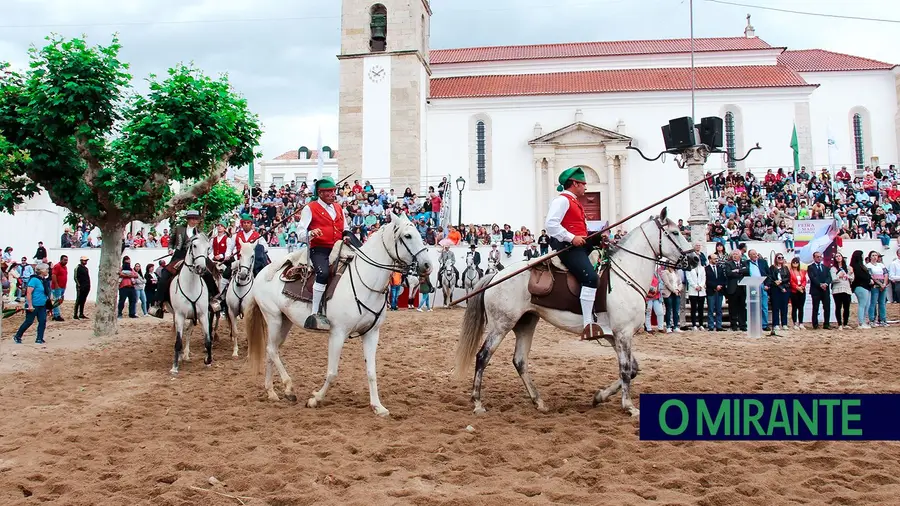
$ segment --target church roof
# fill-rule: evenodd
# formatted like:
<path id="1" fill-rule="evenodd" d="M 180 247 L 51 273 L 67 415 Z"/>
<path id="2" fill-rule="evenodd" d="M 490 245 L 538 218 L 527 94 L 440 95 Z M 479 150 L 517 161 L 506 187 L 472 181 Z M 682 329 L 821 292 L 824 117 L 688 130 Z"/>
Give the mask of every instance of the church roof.
<path id="1" fill-rule="evenodd" d="M 779 55 L 778 62 L 798 72 L 843 71 L 866 70 L 891 70 L 894 65 L 876 60 L 818 49 L 809 49 L 807 50 L 788 50 Z"/>
<path id="2" fill-rule="evenodd" d="M 431 98 L 463 98 L 620 92 L 665 91 L 691 90 L 690 68 L 646 68 L 517 75 L 494 75 L 436 78 L 431 81 Z M 700 90 L 812 86 L 794 71 L 782 65 L 696 67 L 696 89 Z"/>
<path id="3" fill-rule="evenodd" d="M 292 150 L 284 153 L 273 159 L 275 160 L 298 160 L 298 150 Z M 318 150 L 309 150 L 309 160 L 314 160 L 318 159 Z M 334 150 L 332 154 L 332 159 L 337 158 L 338 154 L 338 150 Z"/>
<path id="4" fill-rule="evenodd" d="M 501 46 L 430 50 L 429 57 L 431 65 L 511 60 L 524 60 L 558 58 L 589 57 L 681 53 L 689 53 L 691 49 L 690 39 L 663 39 L 657 40 L 605 41 L 511 46 Z M 770 45 L 759 38 L 737 37 L 725 37 L 721 38 L 694 38 L 695 52 L 733 51 L 771 49 Z"/>

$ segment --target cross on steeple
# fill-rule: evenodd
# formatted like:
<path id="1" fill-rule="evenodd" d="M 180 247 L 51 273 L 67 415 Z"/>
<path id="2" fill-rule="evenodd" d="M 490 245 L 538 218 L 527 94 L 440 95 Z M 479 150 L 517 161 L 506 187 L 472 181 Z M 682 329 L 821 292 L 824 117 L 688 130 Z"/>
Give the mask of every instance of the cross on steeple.
<path id="1" fill-rule="evenodd" d="M 750 38 L 756 37 L 755 36 L 755 31 L 753 27 L 750 22 L 751 16 L 749 13 L 746 16 L 747 22 L 747 26 L 746 26 L 744 31 L 745 37 Z"/>

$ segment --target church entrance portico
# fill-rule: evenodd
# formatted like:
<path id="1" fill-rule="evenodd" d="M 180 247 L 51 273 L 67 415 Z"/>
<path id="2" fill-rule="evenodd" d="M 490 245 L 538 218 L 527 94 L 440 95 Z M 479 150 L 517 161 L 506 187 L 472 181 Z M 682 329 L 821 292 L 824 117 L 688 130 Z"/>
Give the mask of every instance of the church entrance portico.
<path id="1" fill-rule="evenodd" d="M 542 228 L 550 202 L 557 194 L 558 176 L 565 169 L 575 166 L 581 167 L 584 171 L 587 183 L 587 192 L 581 200 L 589 222 L 604 220 L 614 223 L 621 215 L 621 171 L 627 158 L 625 149 L 631 140 L 627 136 L 582 122 L 577 121 L 561 129 L 542 135 L 538 124 L 535 128 L 536 137 L 528 143 L 533 151 L 535 186 L 535 210 L 538 229 Z"/>

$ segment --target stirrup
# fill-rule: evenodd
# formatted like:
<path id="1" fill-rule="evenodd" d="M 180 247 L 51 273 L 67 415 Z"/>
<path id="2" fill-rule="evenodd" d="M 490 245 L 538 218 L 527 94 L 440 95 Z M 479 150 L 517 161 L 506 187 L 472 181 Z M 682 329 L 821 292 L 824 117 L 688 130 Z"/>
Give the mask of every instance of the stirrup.
<path id="1" fill-rule="evenodd" d="M 308 316 L 304 323 L 304 328 L 306 329 L 318 331 L 329 331 L 331 327 L 330 328 L 330 323 L 324 315 L 320 314 L 312 314 Z"/>
<path id="2" fill-rule="evenodd" d="M 604 339 L 605 335 L 601 326 L 595 323 L 590 323 L 584 327 L 581 337 L 581 340 L 586 341 L 595 341 L 599 340 Z"/>
<path id="3" fill-rule="evenodd" d="M 152 316 L 161 319 L 164 317 L 165 312 L 162 306 L 161 305 L 159 306 L 151 307 L 149 312 L 148 310 L 148 313 Z"/>

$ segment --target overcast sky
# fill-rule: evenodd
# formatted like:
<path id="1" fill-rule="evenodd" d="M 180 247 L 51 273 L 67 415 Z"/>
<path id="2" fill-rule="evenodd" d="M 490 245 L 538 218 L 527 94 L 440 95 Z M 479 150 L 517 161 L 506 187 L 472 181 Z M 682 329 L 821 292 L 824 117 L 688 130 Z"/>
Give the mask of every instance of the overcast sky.
<path id="1" fill-rule="evenodd" d="M 113 32 L 118 32 L 123 45 L 122 58 L 129 62 L 138 87 L 149 73 L 162 74 L 175 63 L 192 61 L 209 74 L 228 72 L 233 86 L 248 98 L 251 108 L 261 116 L 265 132 L 260 146 L 266 159 L 303 145 L 314 147 L 319 126 L 325 143 L 337 148 L 338 64 L 341 0 L 3 0 L 0 21 L 0 59 L 18 66 L 26 65 L 28 45 L 41 43 L 51 31 L 70 37 L 86 34 L 90 42 L 107 44 Z M 432 0 L 432 48 L 609 40 L 650 39 L 689 37 L 689 0 Z M 793 48 L 822 48 L 900 64 L 900 47 L 897 43 L 898 23 L 871 22 L 796 15 L 694 0 L 695 37 L 742 36 L 748 12 L 758 35 L 772 45 Z M 742 3 L 802 11 L 900 20 L 900 0 L 733 0 Z"/>

